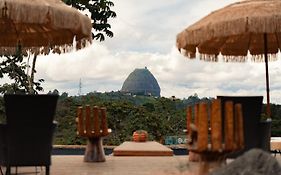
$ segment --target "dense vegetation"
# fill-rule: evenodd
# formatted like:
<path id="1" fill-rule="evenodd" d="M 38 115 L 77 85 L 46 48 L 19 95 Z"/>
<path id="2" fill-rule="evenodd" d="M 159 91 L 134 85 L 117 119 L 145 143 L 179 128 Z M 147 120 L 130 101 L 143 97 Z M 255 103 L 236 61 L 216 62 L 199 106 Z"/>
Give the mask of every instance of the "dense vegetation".
<path id="1" fill-rule="evenodd" d="M 105 144 L 112 145 L 117 145 L 127 140 L 131 140 L 132 133 L 136 130 L 141 129 L 147 130 L 151 140 L 163 141 L 163 137 L 171 135 L 180 135 L 184 134 L 182 130 L 186 128 L 186 116 L 185 112 L 186 106 L 196 103 L 202 100 L 208 101 L 208 98 L 204 98 L 200 99 L 196 94 L 187 98 L 187 99 L 159 98 L 144 96 L 134 96 L 124 95 L 119 92 L 97 93 L 90 93 L 84 96 L 80 96 L 68 97 L 66 92 L 62 94 L 59 99 L 56 118 L 59 124 L 56 134 L 55 140 L 55 144 L 85 144 L 85 139 L 81 138 L 76 135 L 76 126 L 75 119 L 77 106 L 86 104 L 93 105 L 104 106 L 107 108 L 108 126 L 114 131 L 105 140 Z M 272 127 L 272 136 L 281 136 L 281 105 L 271 104 L 273 124 Z"/>
<path id="2" fill-rule="evenodd" d="M 54 144 L 85 144 L 86 139 L 77 136 L 76 131 L 76 124 L 75 120 L 76 114 L 76 110 L 78 106 L 88 104 L 92 106 L 96 105 L 107 107 L 107 113 L 108 125 L 113 131 L 110 135 L 105 138 L 104 143 L 108 145 L 118 145 L 124 141 L 132 140 L 131 139 L 133 131 L 140 129 L 148 130 L 150 140 L 164 141 L 165 136 L 178 135 L 184 135 L 183 131 L 186 127 L 186 116 L 185 112 L 186 106 L 197 103 L 201 100 L 209 101 L 209 98 L 199 98 L 196 94 L 185 99 L 166 98 L 162 97 L 158 98 L 146 96 L 133 96 L 125 95 L 119 92 L 100 93 L 96 92 L 90 93 L 84 96 L 69 96 L 65 92 L 60 95 L 58 102 L 57 111 L 55 118 L 58 123 L 58 126 L 55 137 Z M 273 121 L 272 124 L 272 136 L 281 136 L 281 105 L 271 104 L 272 116 Z M 0 114 L 3 123 L 4 107 L 3 98 L 0 96 Z M 56 90 L 48 93 L 60 93 Z"/>
<path id="3" fill-rule="evenodd" d="M 143 96 L 132 96 L 124 95 L 119 92 L 111 92 L 109 93 L 90 93 L 84 96 L 68 97 L 65 94 L 60 97 L 56 117 L 59 124 L 55 141 L 56 144 L 82 144 L 86 141 L 76 136 L 76 126 L 75 119 L 77 106 L 87 104 L 92 105 L 105 106 L 107 109 L 108 126 L 114 131 L 105 140 L 105 144 L 114 145 L 119 144 L 126 140 L 130 140 L 132 135 L 133 131 L 140 129 L 147 130 L 151 140 L 156 140 L 161 141 L 165 135 L 175 135 L 182 134 L 182 130 L 184 129 L 186 124 L 185 115 L 185 106 L 181 100 L 173 100 L 166 98 L 158 98 Z"/>

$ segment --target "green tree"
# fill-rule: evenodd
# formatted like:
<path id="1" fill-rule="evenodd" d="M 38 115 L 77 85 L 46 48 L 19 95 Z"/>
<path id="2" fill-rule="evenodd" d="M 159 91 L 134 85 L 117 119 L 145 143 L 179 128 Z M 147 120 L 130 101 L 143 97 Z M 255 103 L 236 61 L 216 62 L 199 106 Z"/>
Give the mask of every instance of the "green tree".
<path id="1" fill-rule="evenodd" d="M 67 92 L 63 92 L 60 96 L 61 99 L 66 99 L 68 97 L 68 93 Z"/>
<path id="2" fill-rule="evenodd" d="M 87 9 L 91 13 L 92 25 L 93 29 L 96 32 L 92 33 L 93 39 L 99 40 L 100 41 L 104 41 L 105 39 L 105 35 L 109 37 L 113 37 L 113 32 L 110 30 L 111 26 L 108 22 L 109 18 L 114 18 L 116 17 L 116 13 L 110 9 L 114 6 L 114 3 L 108 0 L 64 0 L 65 3 L 74 7 L 82 11 Z"/>
<path id="3" fill-rule="evenodd" d="M 23 60 L 23 55 L 19 46 L 16 51 L 15 55 L 10 56 L 6 55 L 2 62 L 0 64 L 0 78 L 3 78 L 5 75 L 13 81 L 11 84 L 7 83 L 4 84 L 0 86 L 0 93 L 4 94 L 5 93 L 37 93 L 37 91 L 42 91 L 43 89 L 41 86 L 41 82 L 45 81 L 43 79 L 39 79 L 38 82 L 35 82 L 34 79 L 27 75 L 25 71 L 28 66 Z M 30 86 L 32 84 L 35 86 Z"/>
<path id="4" fill-rule="evenodd" d="M 3 84 L 5 85 L 0 86 L 0 93 L 37 93 L 37 91 L 42 91 L 41 83 L 45 80 L 39 78 L 38 82 L 34 81 L 34 75 L 36 72 L 35 67 L 37 56 L 35 55 L 32 62 L 31 72 L 29 76 L 25 70 L 29 67 L 23 60 L 23 55 L 19 46 L 15 55 L 11 56 L 6 56 L 5 55 L 6 59 L 0 63 L 0 78 L 6 75 L 15 82 L 8 84 L 10 83 Z M 116 17 L 116 13 L 109 8 L 114 6 L 113 2 L 106 0 L 64 0 L 65 3 L 74 7 L 80 10 L 87 10 L 91 13 L 92 25 L 95 32 L 92 35 L 94 39 L 101 41 L 105 41 L 105 35 L 109 37 L 113 37 L 113 32 L 110 30 L 111 26 L 108 22 L 108 19 Z"/>

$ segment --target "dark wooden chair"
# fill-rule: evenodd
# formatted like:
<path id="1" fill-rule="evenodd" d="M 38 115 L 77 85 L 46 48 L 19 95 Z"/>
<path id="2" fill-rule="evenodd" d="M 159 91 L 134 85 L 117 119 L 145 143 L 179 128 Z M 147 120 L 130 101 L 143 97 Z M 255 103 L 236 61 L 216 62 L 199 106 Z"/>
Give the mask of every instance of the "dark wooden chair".
<path id="1" fill-rule="evenodd" d="M 88 104 L 84 107 L 80 106 L 77 109 L 77 116 L 76 120 L 77 124 L 77 133 L 79 136 L 87 138 L 87 144 L 84 156 L 84 161 L 87 162 L 102 162 L 106 161 L 105 156 L 103 145 L 103 137 L 108 136 L 112 129 L 108 129 L 107 123 L 106 112 L 106 108 L 102 107 L 95 106 L 91 108 Z"/>
<path id="2" fill-rule="evenodd" d="M 53 121 L 56 109 L 58 95 L 11 95 L 5 94 L 4 97 L 6 117 L 6 124 L 2 124 L 0 128 L 0 162 L 1 166 L 5 166 L 7 175 L 11 174 L 11 167 L 16 167 L 16 174 L 17 172 L 17 167 L 24 166 L 46 166 L 46 175 L 50 173 L 52 142 L 53 135 L 56 125 Z"/>
<path id="3" fill-rule="evenodd" d="M 225 102 L 230 100 L 234 102 L 234 104 L 238 103 L 242 104 L 243 108 L 243 123 L 244 129 L 245 147 L 244 149 L 237 153 L 229 155 L 230 157 L 234 158 L 249 150 L 253 148 L 263 148 L 264 143 L 261 142 L 263 142 L 262 135 L 265 135 L 265 133 L 262 133 L 262 124 L 260 123 L 262 106 L 263 96 L 217 96 L 218 99 L 221 99 L 222 103 L 223 106 Z M 267 140 L 268 144 L 270 144 L 270 140 Z M 224 114 L 223 117 L 224 119 Z"/>

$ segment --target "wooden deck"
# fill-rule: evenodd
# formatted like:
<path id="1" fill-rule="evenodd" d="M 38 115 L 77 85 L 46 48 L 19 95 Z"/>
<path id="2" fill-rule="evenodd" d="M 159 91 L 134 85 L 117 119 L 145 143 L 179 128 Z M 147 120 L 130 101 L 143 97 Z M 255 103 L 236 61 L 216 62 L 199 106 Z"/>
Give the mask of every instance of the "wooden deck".
<path id="1" fill-rule="evenodd" d="M 188 162 L 188 156 L 136 156 L 106 156 L 106 162 L 100 163 L 87 163 L 83 162 L 83 156 L 81 155 L 72 156 L 52 156 L 51 175 L 69 175 L 67 174 L 76 175 L 191 175 L 191 172 L 197 171 L 198 163 Z M 33 175 L 35 171 L 35 167 L 19 167 L 18 170 L 19 174 Z M 44 169 L 37 168 L 40 175 L 44 175 Z M 278 154 L 275 158 L 281 163 L 281 156 Z M 15 172 L 14 167 L 11 172 Z"/>

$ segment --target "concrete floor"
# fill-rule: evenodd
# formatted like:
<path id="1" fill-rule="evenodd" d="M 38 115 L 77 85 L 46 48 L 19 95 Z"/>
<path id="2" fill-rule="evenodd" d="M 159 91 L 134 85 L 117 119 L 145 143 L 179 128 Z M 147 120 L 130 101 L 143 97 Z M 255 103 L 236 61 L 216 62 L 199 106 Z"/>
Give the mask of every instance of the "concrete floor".
<path id="1" fill-rule="evenodd" d="M 106 162 L 100 163 L 87 163 L 83 162 L 83 156 L 73 156 L 67 155 L 69 156 L 52 156 L 51 175 L 184 175 L 189 175 L 191 171 L 194 172 L 198 171 L 198 163 L 193 163 L 188 161 L 188 156 L 160 156 L 144 157 L 140 156 L 136 157 L 132 156 L 106 156 Z M 19 174 L 35 174 L 35 168 L 31 167 L 19 167 L 18 170 Z M 38 174 L 44 174 L 44 169 L 37 168 Z M 281 155 L 277 155 L 276 158 L 281 163 Z M 15 172 L 14 167 L 11 172 Z"/>
<path id="2" fill-rule="evenodd" d="M 164 174 L 167 175 L 178 175 L 191 170 L 190 166 L 191 167 L 187 156 L 153 156 L 149 157 L 145 156 L 106 156 L 106 162 L 98 163 L 89 163 L 83 162 L 83 156 L 78 155 L 74 156 L 66 155 L 68 156 L 52 156 L 51 175 L 160 175 Z M 34 167 L 18 167 L 18 174 L 36 174 L 35 171 L 36 171 Z M 45 168 L 40 168 L 40 166 L 37 170 L 38 174 L 43 175 L 45 172 Z M 12 173 L 15 173 L 15 168 L 12 168 Z M 192 166 L 193 172 L 196 164 Z M 5 172 L 5 167 L 1 169 Z"/>
<path id="3" fill-rule="evenodd" d="M 87 163 L 83 162 L 83 156 L 53 156 L 53 165 L 51 169 L 52 174 L 59 175 L 69 174 L 97 175 L 150 175 L 166 173 L 177 173 L 182 170 L 186 166 L 188 161 L 187 156 L 181 156 L 149 157 L 130 157 L 106 156 L 106 162 L 102 163 Z"/>

